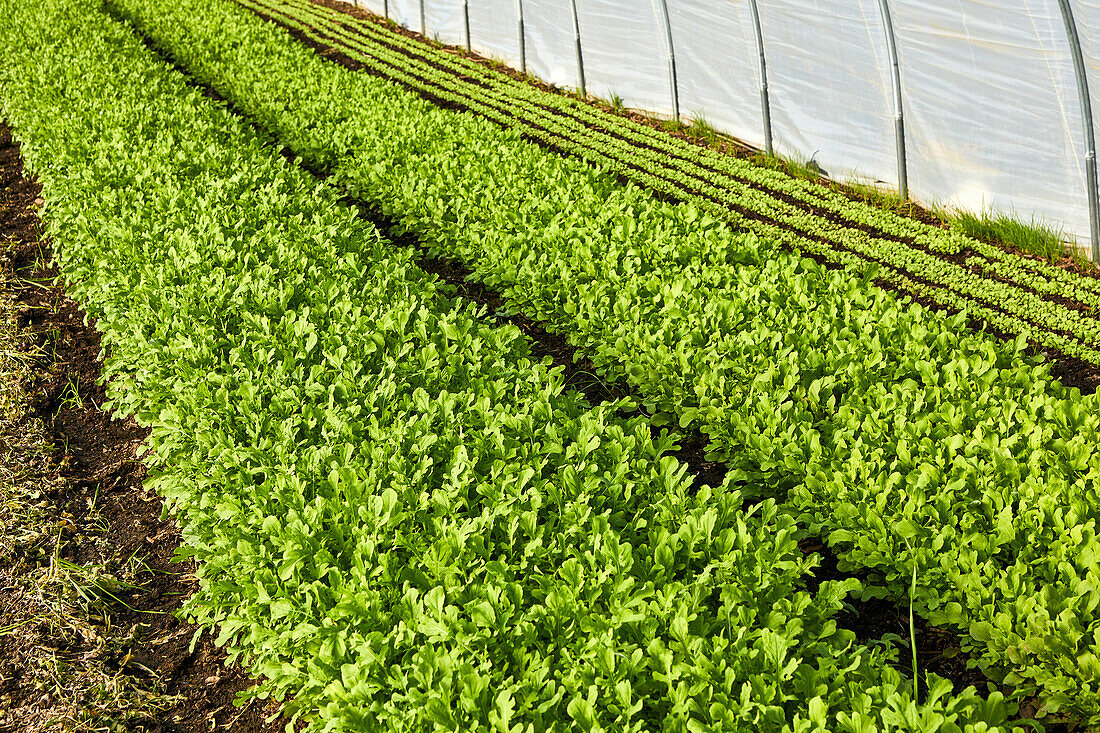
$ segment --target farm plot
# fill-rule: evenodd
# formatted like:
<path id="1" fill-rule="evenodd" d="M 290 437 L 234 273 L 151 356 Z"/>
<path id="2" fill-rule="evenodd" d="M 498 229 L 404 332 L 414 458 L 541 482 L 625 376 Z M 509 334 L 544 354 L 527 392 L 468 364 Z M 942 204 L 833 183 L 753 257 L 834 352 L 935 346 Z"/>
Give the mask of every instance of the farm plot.
<path id="1" fill-rule="evenodd" d="M 1045 347 L 1098 364 L 1100 329 L 1094 310 L 1100 302 L 1100 279 L 1071 273 L 1040 260 L 1017 255 L 959 234 L 852 201 L 835 191 L 699 147 L 563 95 L 549 93 L 460 56 L 401 35 L 394 30 L 302 0 L 241 0 L 242 4 L 366 64 L 370 70 L 444 102 L 477 113 L 558 149 L 592 162 L 662 194 L 691 203 L 721 219 L 794 249 L 862 274 L 873 263 L 877 277 L 892 286 L 954 311 L 963 309 L 1007 334 L 1024 334 Z"/>
<path id="2" fill-rule="evenodd" d="M 111 408 L 150 426 L 152 481 L 168 502 L 198 563 L 201 586 L 186 608 L 267 681 L 265 688 L 319 729 L 574 730 L 1002 730 L 1010 708 L 997 693 L 984 700 L 933 678 L 920 695 L 889 664 L 893 651 L 859 645 L 831 620 L 857 581 L 825 583 L 813 594 L 799 588 L 816 561 L 797 550 L 795 524 L 769 500 L 744 509 L 741 491 L 727 484 L 690 493 L 683 467 L 664 455 L 673 440 L 652 438 L 647 420 L 619 417 L 620 402 L 591 406 L 562 387 L 559 372 L 529 358 L 529 346 L 516 328 L 489 325 L 470 304 L 443 296 L 437 283 L 315 180 L 277 155 L 266 140 L 157 59 L 94 1 L 0 2 L 0 106 L 21 141 L 27 166 L 42 180 L 47 220 L 64 276 L 102 331 Z"/>
<path id="3" fill-rule="evenodd" d="M 221 1 L 189 0 L 168 7 L 144 0 L 120 0 L 117 5 L 181 64 L 342 186 L 390 214 L 440 252 L 458 256 L 514 305 L 566 335 L 609 376 L 629 383 L 660 416 L 701 428 L 744 491 L 774 497 L 801 526 L 825 537 L 847 566 L 871 574 L 863 595 L 909 600 L 912 574 L 918 576 L 912 602 L 931 623 L 958 628 L 987 673 L 1027 694 L 1042 695 L 1046 708 L 1100 723 L 1100 635 L 1096 522 L 1099 467 L 1097 398 L 1063 388 L 1015 344 L 968 332 L 962 315 L 948 318 L 785 250 L 776 241 L 736 232 L 696 207 L 669 205 L 579 160 L 557 156 L 480 117 L 441 110 L 400 86 L 326 63 L 274 26 Z"/>

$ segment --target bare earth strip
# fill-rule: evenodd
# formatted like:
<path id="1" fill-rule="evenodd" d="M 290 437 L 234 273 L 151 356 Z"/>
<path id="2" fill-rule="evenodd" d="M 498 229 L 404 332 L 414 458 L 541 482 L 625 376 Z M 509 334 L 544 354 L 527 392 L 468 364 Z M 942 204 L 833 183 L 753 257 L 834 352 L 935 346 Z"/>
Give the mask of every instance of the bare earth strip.
<path id="1" fill-rule="evenodd" d="M 238 693 L 256 684 L 238 668 L 226 669 L 224 655 L 205 634 L 191 647 L 197 628 L 176 618 L 174 613 L 197 586 L 191 562 L 172 562 L 180 540 L 174 521 L 161 521 L 161 501 L 142 487 L 146 471 L 140 459 L 146 431 L 131 420 L 116 421 L 99 409 L 105 394 L 100 384 L 99 334 L 58 285 L 37 213 L 43 204 L 37 183 L 24 179 L 18 149 L 5 125 L 0 127 L 0 731 L 169 731 L 183 733 L 218 730 L 263 733 L 281 731 L 286 724 L 273 700 L 252 700 L 241 708 L 233 703 Z"/>

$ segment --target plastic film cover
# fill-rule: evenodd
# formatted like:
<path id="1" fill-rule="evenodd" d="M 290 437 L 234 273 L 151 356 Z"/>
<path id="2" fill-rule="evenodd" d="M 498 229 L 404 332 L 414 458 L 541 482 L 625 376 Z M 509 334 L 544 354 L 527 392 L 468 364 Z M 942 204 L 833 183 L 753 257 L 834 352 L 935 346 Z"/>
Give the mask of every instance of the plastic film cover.
<path id="1" fill-rule="evenodd" d="M 461 45 L 465 42 L 461 3 L 450 0 L 425 0 L 425 23 L 427 27 L 427 36 L 442 43 L 453 45 Z M 418 30 L 419 18 L 413 29 Z"/>
<path id="2" fill-rule="evenodd" d="M 354 5 L 357 7 L 364 9 L 381 16 L 385 9 L 383 0 L 351 0 L 350 4 Z"/>
<path id="3" fill-rule="evenodd" d="M 1093 124 L 1094 136 L 1098 135 L 1097 129 L 1100 122 L 1100 0 L 1071 0 L 1071 5 L 1084 57 Z M 1077 235 L 1082 243 L 1087 242 L 1089 231 L 1087 194 L 1085 180 L 1085 164 L 1086 150 L 1084 140 L 1084 118 L 1080 108 L 1079 96 L 1073 96 L 1070 128 L 1074 135 L 1080 134 L 1081 147 L 1074 149 L 1074 164 L 1079 169 L 1080 192 L 1074 200 L 1081 202 L 1075 207 L 1076 217 L 1068 228 Z M 1072 90 L 1074 95 L 1078 94 L 1076 86 Z"/>
<path id="4" fill-rule="evenodd" d="M 688 118 L 702 118 L 711 125 L 751 144 L 762 147 L 764 142 L 756 41 L 748 3 L 744 0 L 717 2 L 710 0 L 669 0 L 669 6 L 676 58 L 681 114 Z"/>
<path id="5" fill-rule="evenodd" d="M 1026 0 L 1010 3 L 985 0 L 937 0 L 933 2 L 900 2 L 895 10 L 908 131 L 910 178 L 916 199 L 940 202 L 973 210 L 994 208 L 1064 223 L 1071 229 L 1087 228 L 1082 167 L 1076 159 L 1083 140 L 1072 62 L 1062 17 L 1056 1 Z"/>
<path id="6" fill-rule="evenodd" d="M 395 22 L 403 26 L 418 32 L 421 30 L 420 25 L 419 4 L 417 0 L 389 0 L 389 18 Z"/>
<path id="7" fill-rule="evenodd" d="M 877 0 L 765 0 L 760 6 L 769 79 L 774 138 L 778 153 L 812 158 L 833 178 L 859 177 L 897 182 L 890 68 L 882 22 Z"/>
<path id="8" fill-rule="evenodd" d="M 578 12 L 588 93 L 605 98 L 615 94 L 622 98 L 625 105 L 667 115 L 672 114 L 671 91 L 666 38 L 663 22 L 655 4 L 659 0 L 578 0 Z"/>
<path id="9" fill-rule="evenodd" d="M 523 0 L 528 72 L 551 84 L 576 88 L 579 83 L 574 48 L 572 17 L 568 0 Z M 502 3 L 509 0 L 495 0 Z"/>
<path id="10" fill-rule="evenodd" d="M 470 0 L 469 6 L 471 45 L 474 51 L 484 56 L 502 61 L 510 66 L 518 68 L 519 62 L 518 17 L 514 0 Z"/>

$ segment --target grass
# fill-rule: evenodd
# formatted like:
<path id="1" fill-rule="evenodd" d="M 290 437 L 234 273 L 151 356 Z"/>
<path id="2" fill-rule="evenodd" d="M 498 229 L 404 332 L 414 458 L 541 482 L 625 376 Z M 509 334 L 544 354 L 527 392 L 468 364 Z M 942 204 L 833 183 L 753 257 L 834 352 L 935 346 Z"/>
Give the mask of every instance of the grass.
<path id="1" fill-rule="evenodd" d="M 1026 223 L 1008 214 L 988 212 L 974 212 L 962 210 L 946 214 L 946 219 L 954 228 L 971 237 L 980 241 L 994 243 L 1001 242 L 1015 249 L 1032 254 L 1052 262 L 1058 262 L 1067 252 L 1062 231 L 1052 225 L 1034 220 Z"/>
<path id="2" fill-rule="evenodd" d="M 63 389 L 60 398 L 60 402 L 58 410 L 65 409 L 73 411 L 78 411 L 84 409 L 84 398 L 81 392 L 80 383 L 80 374 L 73 374 Z"/>
<path id="3" fill-rule="evenodd" d="M 912 570 L 911 580 L 909 592 L 909 617 L 908 622 L 910 639 L 911 661 L 911 676 L 913 687 L 913 697 L 914 701 L 919 701 L 919 688 L 918 661 L 916 635 L 913 603 L 917 589 L 917 580 L 918 576 L 916 563 L 914 563 Z M 906 543 L 907 547 L 910 546 L 907 538 Z"/>
<path id="4" fill-rule="evenodd" d="M 800 156 L 784 157 L 759 151 L 753 158 L 754 162 L 763 167 L 773 170 L 778 170 L 792 177 L 818 182 L 828 178 L 828 173 L 818 165 L 814 157 L 806 158 Z"/>
<path id="5" fill-rule="evenodd" d="M 495 70 L 502 72 L 507 70 L 510 68 L 506 60 L 500 57 L 492 55 L 482 57 L 485 61 L 486 65 Z"/>
<path id="6" fill-rule="evenodd" d="M 612 92 L 606 102 L 612 111 L 618 114 L 624 114 L 626 110 L 623 99 L 619 94 Z"/>
<path id="7" fill-rule="evenodd" d="M 681 120 L 673 118 L 669 118 L 667 119 L 663 119 L 660 124 L 662 129 L 668 132 L 685 132 L 688 128 Z"/>
<path id="8" fill-rule="evenodd" d="M 688 126 L 687 133 L 699 141 L 703 142 L 709 147 L 716 149 L 721 148 L 721 135 L 716 128 L 709 124 L 701 114 L 698 114 L 693 117 L 690 125 Z"/>
<path id="9" fill-rule="evenodd" d="M 855 182 L 846 184 L 847 190 L 869 205 L 885 209 L 900 210 L 913 205 L 910 201 L 903 199 L 897 190 L 879 185 Z"/>

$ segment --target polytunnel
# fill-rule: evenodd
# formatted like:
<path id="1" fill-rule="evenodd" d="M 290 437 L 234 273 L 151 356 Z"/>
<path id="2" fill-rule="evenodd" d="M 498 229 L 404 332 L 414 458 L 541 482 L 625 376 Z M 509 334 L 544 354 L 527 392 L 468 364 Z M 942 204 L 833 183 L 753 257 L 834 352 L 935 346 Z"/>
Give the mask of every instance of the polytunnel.
<path id="1" fill-rule="evenodd" d="M 358 0 L 359 5 L 444 42 L 468 47 L 558 85 L 573 87 L 662 115 L 702 119 L 725 133 L 779 154 L 814 160 L 831 178 L 886 183 L 920 201 L 976 210 L 995 210 L 1056 225 L 1072 240 L 1097 242 L 1093 103 L 1089 96 L 1100 87 L 1100 0 L 559 0 Z"/>

